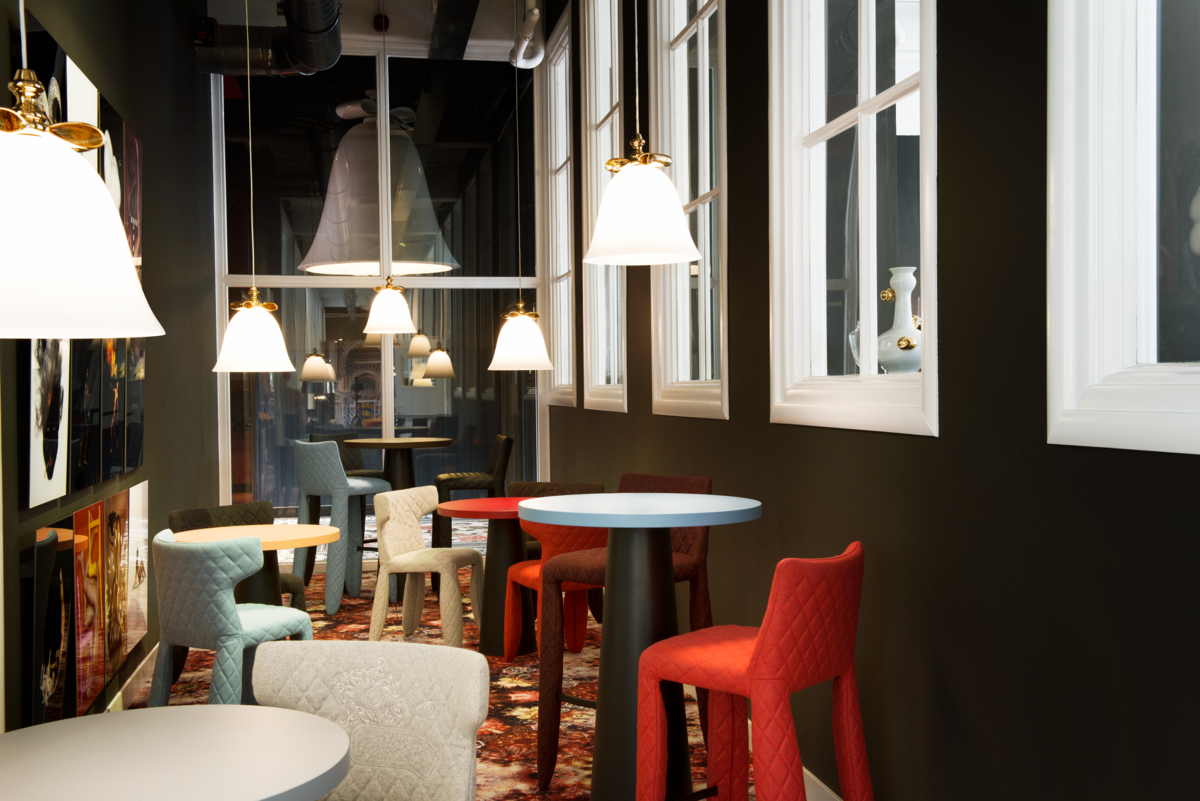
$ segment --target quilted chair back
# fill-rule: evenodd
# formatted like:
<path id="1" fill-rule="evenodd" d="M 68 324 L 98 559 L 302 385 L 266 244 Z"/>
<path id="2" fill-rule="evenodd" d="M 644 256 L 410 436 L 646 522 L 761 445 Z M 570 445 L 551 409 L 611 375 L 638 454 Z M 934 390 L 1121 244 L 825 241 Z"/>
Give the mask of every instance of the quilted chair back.
<path id="1" fill-rule="evenodd" d="M 302 492 L 308 495 L 334 496 L 348 492 L 349 483 L 339 455 L 339 444 L 335 442 L 305 443 L 301 440 L 294 443 L 298 482 Z"/>
<path id="2" fill-rule="evenodd" d="M 499 496 L 504 496 L 504 484 L 507 473 L 508 465 L 515 441 L 510 437 L 503 435 L 497 435 L 486 472 L 495 478 Z"/>
<path id="3" fill-rule="evenodd" d="M 345 471 L 366 469 L 363 451 L 348 447 L 343 444 L 345 440 L 358 438 L 359 434 L 351 432 L 332 434 L 310 434 L 309 439 L 310 443 L 327 442 L 333 442 L 337 443 L 341 463 Z"/>
<path id="4" fill-rule="evenodd" d="M 489 671 L 486 658 L 476 652 L 441 646 L 391 642 L 322 641 L 318 642 L 275 642 L 259 645 L 253 675 L 254 695 L 260 704 L 315 714 L 340 725 L 349 735 L 351 768 L 345 780 L 325 798 L 334 801 L 384 801 L 389 798 L 428 801 L 474 801 L 476 794 L 476 748 L 478 731 L 486 717 L 489 688 Z"/>
<path id="5" fill-rule="evenodd" d="M 712 482 L 710 477 L 684 477 L 631 473 L 621 475 L 617 492 L 647 493 L 712 494 Z M 681 527 L 671 529 L 672 551 L 696 558 L 702 564 L 707 564 L 707 555 L 709 526 Z"/>
<path id="6" fill-rule="evenodd" d="M 537 539 L 542 544 L 541 563 L 562 553 L 572 551 L 606 547 L 608 529 L 545 524 L 522 520 L 521 525 L 524 531 Z M 599 482 L 522 482 L 511 482 L 508 489 L 510 497 L 546 497 L 566 495 L 604 493 L 604 484 Z"/>
<path id="7" fill-rule="evenodd" d="M 177 543 L 171 531 L 166 529 L 154 536 L 153 549 L 161 636 L 168 642 L 212 650 L 217 650 L 219 640 L 232 636 L 241 637 L 242 629 L 233 593 L 235 585 L 261 568 L 263 564 L 262 544 L 258 537 L 248 537 L 204 543 Z"/>
<path id="8" fill-rule="evenodd" d="M 864 549 L 860 542 L 853 542 L 841 556 L 821 559 L 784 559 L 777 565 L 767 608 L 750 663 L 751 678 L 755 680 L 782 680 L 794 691 L 843 675 L 853 662 L 864 567 Z"/>
<path id="9" fill-rule="evenodd" d="M 168 516 L 168 528 L 173 532 L 183 532 L 197 529 L 245 525 L 268 525 L 274 523 L 274 507 L 270 501 L 257 502 L 207 508 L 202 508 L 171 511 Z"/>
<path id="10" fill-rule="evenodd" d="M 431 485 L 375 494 L 375 508 L 381 561 L 386 562 L 397 556 L 425 548 L 419 524 L 421 518 L 435 510 L 438 504 L 437 489 Z"/>
<path id="11" fill-rule="evenodd" d="M 604 493 L 604 484 L 600 482 L 545 482 L 513 481 L 508 486 L 508 493 L 510 497 L 547 497 L 567 495 Z"/>

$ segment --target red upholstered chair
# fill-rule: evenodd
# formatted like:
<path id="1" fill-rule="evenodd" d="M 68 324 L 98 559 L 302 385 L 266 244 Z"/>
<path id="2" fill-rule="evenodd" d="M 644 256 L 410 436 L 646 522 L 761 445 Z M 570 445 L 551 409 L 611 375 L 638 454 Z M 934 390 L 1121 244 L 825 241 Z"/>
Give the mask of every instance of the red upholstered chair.
<path id="1" fill-rule="evenodd" d="M 718 788 L 721 801 L 745 801 L 748 797 L 749 763 L 745 699 L 750 697 L 754 723 L 755 753 L 766 757 L 755 761 L 756 797 L 762 801 L 805 800 L 803 772 L 789 700 L 791 693 L 833 678 L 833 729 L 839 775 L 844 801 L 873 801 L 855 674 L 854 653 L 865 556 L 860 542 L 854 542 L 841 556 L 825 559 L 784 559 L 777 567 L 762 627 L 720 626 L 659 641 L 643 652 L 639 665 L 637 801 L 662 801 L 666 786 L 666 722 L 659 682 L 671 681 L 709 687 L 708 784 Z"/>

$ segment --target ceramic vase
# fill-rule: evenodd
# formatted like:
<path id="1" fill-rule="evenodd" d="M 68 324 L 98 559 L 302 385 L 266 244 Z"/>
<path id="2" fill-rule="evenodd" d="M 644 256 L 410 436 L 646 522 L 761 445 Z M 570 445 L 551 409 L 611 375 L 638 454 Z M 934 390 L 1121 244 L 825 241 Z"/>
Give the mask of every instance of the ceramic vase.
<path id="1" fill-rule="evenodd" d="M 887 373 L 908 373 L 919 372 L 921 365 L 921 331 L 917 329 L 912 310 L 911 294 L 916 287 L 915 267 L 898 267 L 889 269 L 892 275 L 890 283 L 894 296 L 893 326 L 877 338 L 878 365 Z"/>

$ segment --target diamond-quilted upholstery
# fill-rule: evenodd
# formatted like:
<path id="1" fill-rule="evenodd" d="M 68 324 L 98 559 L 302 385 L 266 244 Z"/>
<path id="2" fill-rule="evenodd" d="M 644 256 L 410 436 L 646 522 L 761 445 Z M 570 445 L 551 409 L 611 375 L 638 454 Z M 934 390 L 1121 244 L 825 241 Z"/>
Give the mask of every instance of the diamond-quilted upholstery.
<path id="1" fill-rule="evenodd" d="M 171 530 L 164 530 L 155 536 L 152 544 L 156 574 L 156 587 L 160 626 L 160 646 L 151 688 L 149 706 L 164 706 L 169 698 L 173 676 L 173 646 L 197 647 L 216 651 L 210 693 L 210 703 L 241 703 L 242 648 L 259 643 L 269 634 L 273 640 L 291 635 L 311 638 L 311 622 L 306 614 L 283 607 L 235 604 L 233 593 L 234 585 L 263 567 L 261 539 L 250 537 L 205 543 L 177 544 Z M 243 609 L 247 609 L 255 622 L 255 632 L 251 642 L 243 628 Z"/>
<path id="2" fill-rule="evenodd" d="M 505 497 L 505 480 L 508 470 L 508 465 L 514 443 L 513 438 L 503 435 L 497 435 L 486 472 L 466 473 L 446 473 L 435 476 L 435 483 L 439 502 L 452 500 L 452 492 L 456 490 L 486 490 L 488 497 Z M 433 518 L 432 543 L 434 547 L 449 547 L 452 542 L 451 520 L 440 515 L 435 512 Z"/>
<path id="3" fill-rule="evenodd" d="M 323 434 L 309 434 L 309 441 L 314 443 L 321 442 L 337 442 L 339 458 L 348 477 L 352 471 L 365 471 L 365 464 L 363 452 L 357 449 L 351 448 L 344 444 L 345 440 L 359 438 L 359 434 L 355 432 L 347 432 L 343 433 Z"/>
<path id="4" fill-rule="evenodd" d="M 302 640 L 313 640 L 313 634 L 311 620 L 307 614 L 290 608 L 271 605 L 246 603 L 236 605 L 242 629 L 243 646 L 247 647 L 271 641 L 281 640 L 290 636 Z"/>
<path id="5" fill-rule="evenodd" d="M 755 752 L 771 757 L 755 763 L 756 797 L 765 801 L 805 799 L 802 764 L 789 702 L 792 693 L 833 677 L 834 739 L 843 796 L 847 801 L 874 801 L 858 702 L 853 658 L 864 563 L 863 547 L 856 541 L 840 556 L 827 559 L 785 559 L 777 567 L 762 628 L 720 626 L 659 641 L 643 652 L 639 665 L 638 801 L 659 801 L 665 790 L 666 754 L 666 723 L 659 690 L 659 681 L 668 680 L 712 688 L 709 727 L 709 785 L 721 787 L 720 797 L 743 801 L 746 797 L 748 747 L 744 723 L 728 717 L 748 695 L 755 723 Z"/>
<path id="6" fill-rule="evenodd" d="M 325 798 L 335 801 L 380 801 L 403 798 L 407 801 L 474 801 L 476 790 L 476 736 L 486 717 L 489 683 L 487 660 L 477 652 L 410 643 L 325 641 L 321 642 L 263 644 L 258 650 L 253 673 L 254 694 L 261 704 L 316 714 L 341 726 L 350 738 L 350 770 L 345 780 Z"/>
<path id="7" fill-rule="evenodd" d="M 471 568 L 470 593 L 473 614 L 479 615 L 484 581 L 482 554 L 472 548 L 425 548 L 418 521 L 438 505 L 437 489 L 426 486 L 377 494 L 375 498 L 379 551 L 379 573 L 376 587 L 387 587 L 392 575 L 406 576 L 403 610 L 403 629 L 406 637 L 415 631 L 424 602 L 426 572 L 437 575 L 454 587 L 458 585 L 457 570 Z M 440 595 L 443 643 L 461 648 L 463 617 L 461 592 L 445 592 Z M 369 639 L 378 642 L 385 626 L 389 605 L 388 592 L 377 591 L 372 611 Z"/>

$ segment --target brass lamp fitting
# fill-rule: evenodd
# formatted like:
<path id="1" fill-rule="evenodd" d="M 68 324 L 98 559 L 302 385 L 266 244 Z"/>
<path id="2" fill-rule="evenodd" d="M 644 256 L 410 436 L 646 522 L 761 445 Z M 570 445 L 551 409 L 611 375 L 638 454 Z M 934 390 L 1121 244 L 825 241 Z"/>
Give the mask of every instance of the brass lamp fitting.
<path id="1" fill-rule="evenodd" d="M 885 302 L 892 302 L 895 297 L 895 292 L 890 287 L 881 291 L 880 296 L 881 300 Z"/>
<path id="2" fill-rule="evenodd" d="M 393 285 L 393 280 L 392 276 L 388 276 L 385 281 L 385 285 L 373 287 L 376 293 L 386 290 L 394 290 L 403 293 L 405 288 L 401 286 L 397 286 Z"/>
<path id="3" fill-rule="evenodd" d="M 511 319 L 521 316 L 525 316 L 535 320 L 539 318 L 539 314 L 534 311 L 525 312 L 523 299 L 519 299 L 516 310 L 503 315 L 502 316 L 503 319 Z"/>
<path id="4" fill-rule="evenodd" d="M 278 308 L 277 304 L 270 302 L 263 303 L 258 300 L 258 288 L 253 285 L 250 289 L 250 300 L 240 302 L 230 303 L 231 309 L 237 310 L 250 309 L 257 307 L 261 307 L 270 312 L 276 311 Z"/>
<path id="5" fill-rule="evenodd" d="M 27 69 L 19 69 L 8 87 L 18 102 L 14 107 L 0 109 L 0 133 L 12 133 L 56 136 L 77 151 L 94 149 L 103 145 L 103 136 L 99 129 L 89 124 L 73 122 L 54 123 L 45 115 L 44 86 L 38 81 L 35 71 Z"/>
<path id="6" fill-rule="evenodd" d="M 618 172 L 628 164 L 635 163 L 659 166 L 660 168 L 670 166 L 672 162 L 672 157 L 662 154 L 642 152 L 646 143 L 639 131 L 629 144 L 633 149 L 630 159 L 614 158 L 607 161 L 604 168 L 614 173 Z"/>

